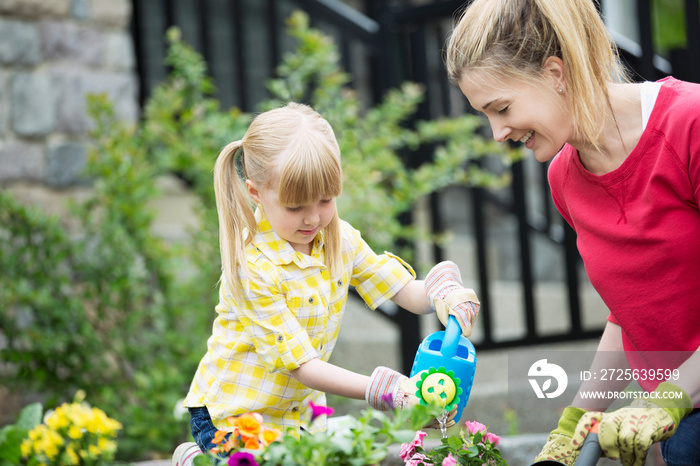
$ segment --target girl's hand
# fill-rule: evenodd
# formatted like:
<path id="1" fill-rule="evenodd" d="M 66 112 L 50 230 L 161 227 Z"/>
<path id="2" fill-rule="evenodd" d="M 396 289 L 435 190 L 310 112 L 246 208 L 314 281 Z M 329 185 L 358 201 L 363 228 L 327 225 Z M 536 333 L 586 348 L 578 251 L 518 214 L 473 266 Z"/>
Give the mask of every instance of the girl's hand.
<path id="1" fill-rule="evenodd" d="M 418 389 L 417 384 L 421 377 L 422 372 L 418 373 L 409 379 L 409 378 L 387 367 L 379 366 L 374 370 L 367 388 L 366 399 L 369 404 L 376 409 L 385 411 L 390 410 L 396 407 L 401 409 L 421 403 L 416 394 Z M 456 406 L 447 416 L 445 427 L 448 428 L 453 426 L 456 422 L 454 419 L 457 410 Z M 428 428 L 440 428 L 439 421 L 435 420 L 426 426 Z"/>
<path id="2" fill-rule="evenodd" d="M 471 336 L 472 328 L 479 311 L 480 303 L 474 291 L 463 286 L 459 269 L 455 263 L 450 261 L 443 261 L 434 266 L 427 275 L 425 279 L 425 291 L 431 305 L 436 311 L 438 317 L 443 325 L 447 326 L 449 315 L 455 316 L 463 333 L 465 337 Z"/>
<path id="3" fill-rule="evenodd" d="M 402 408 L 419 403 L 419 399 L 415 396 L 417 379 L 413 378 L 409 378 L 387 367 L 379 366 L 374 371 L 366 388 L 365 398 L 369 405 L 377 409 L 384 411 L 392 410 L 395 407 Z"/>

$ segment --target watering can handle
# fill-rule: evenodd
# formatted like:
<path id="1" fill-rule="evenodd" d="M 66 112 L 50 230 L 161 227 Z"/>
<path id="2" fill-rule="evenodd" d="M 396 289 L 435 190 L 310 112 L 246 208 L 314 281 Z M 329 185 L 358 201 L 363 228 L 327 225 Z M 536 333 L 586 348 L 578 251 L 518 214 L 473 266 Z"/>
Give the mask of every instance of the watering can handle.
<path id="1" fill-rule="evenodd" d="M 453 358 L 456 354 L 460 343 L 461 329 L 455 316 L 450 315 L 448 321 L 445 332 L 441 349 L 442 356 Z"/>

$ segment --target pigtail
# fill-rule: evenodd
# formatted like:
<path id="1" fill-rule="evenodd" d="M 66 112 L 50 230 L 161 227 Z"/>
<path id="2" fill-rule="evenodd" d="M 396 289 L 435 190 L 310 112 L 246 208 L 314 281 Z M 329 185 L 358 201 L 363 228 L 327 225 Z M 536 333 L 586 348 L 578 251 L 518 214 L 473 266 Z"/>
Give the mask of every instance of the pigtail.
<path id="1" fill-rule="evenodd" d="M 240 266 L 247 275 L 247 262 L 245 258 L 245 246 L 252 241 L 257 229 L 255 217 L 249 198 L 237 172 L 235 162 L 235 155 L 242 146 L 242 141 L 235 141 L 225 146 L 218 156 L 214 169 L 214 184 L 219 222 L 220 249 L 223 274 L 235 299 L 240 302 L 243 294 L 242 283 L 237 278 L 237 271 Z"/>

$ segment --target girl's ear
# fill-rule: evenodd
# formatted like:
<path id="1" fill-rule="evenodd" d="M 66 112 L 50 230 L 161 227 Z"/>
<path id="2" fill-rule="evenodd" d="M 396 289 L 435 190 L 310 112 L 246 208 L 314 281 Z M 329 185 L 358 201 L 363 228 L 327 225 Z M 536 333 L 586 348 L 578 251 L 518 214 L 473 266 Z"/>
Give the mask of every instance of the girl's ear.
<path id="1" fill-rule="evenodd" d="M 262 204 L 259 191 L 256 187 L 254 183 L 249 179 L 247 179 L 245 183 L 248 193 L 252 199 L 256 204 Z"/>
<path id="2" fill-rule="evenodd" d="M 566 91 L 566 75 L 563 61 L 558 57 L 552 56 L 547 58 L 544 64 L 543 71 L 545 76 L 550 79 L 555 92 L 561 93 Z"/>

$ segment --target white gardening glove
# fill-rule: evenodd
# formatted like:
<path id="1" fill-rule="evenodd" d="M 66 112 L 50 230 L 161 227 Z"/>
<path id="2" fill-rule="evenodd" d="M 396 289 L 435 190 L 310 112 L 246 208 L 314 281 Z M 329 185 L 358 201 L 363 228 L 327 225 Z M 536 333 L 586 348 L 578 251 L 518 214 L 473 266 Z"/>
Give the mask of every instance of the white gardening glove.
<path id="1" fill-rule="evenodd" d="M 442 324 L 446 327 L 450 315 L 455 316 L 464 336 L 471 336 L 472 327 L 479 312 L 480 304 L 475 292 L 463 286 L 459 270 L 456 264 L 450 261 L 443 261 L 434 266 L 427 275 L 425 279 L 425 291 L 433 308 Z"/>
<path id="2" fill-rule="evenodd" d="M 380 366 L 375 369 L 370 378 L 370 382 L 366 389 L 365 398 L 369 405 L 376 409 L 384 411 L 391 410 L 395 407 L 404 408 L 410 405 L 417 405 L 419 401 L 415 394 L 417 390 L 416 385 L 417 380 L 411 379 L 387 367 Z"/>
<path id="3" fill-rule="evenodd" d="M 421 377 L 422 372 L 418 373 L 409 379 L 409 378 L 387 367 L 380 366 L 375 369 L 370 378 L 370 382 L 366 388 L 365 398 L 369 405 L 376 409 L 384 411 L 391 410 L 395 407 L 403 409 L 409 406 L 419 405 L 420 401 L 416 394 L 418 389 L 417 384 Z M 448 415 L 445 427 L 452 427 L 456 422 L 454 418 L 456 414 L 456 406 Z M 425 427 L 434 428 L 439 428 L 439 422 L 435 420 Z"/>

